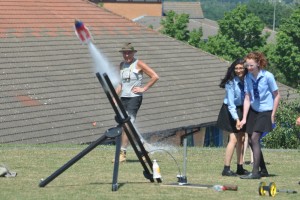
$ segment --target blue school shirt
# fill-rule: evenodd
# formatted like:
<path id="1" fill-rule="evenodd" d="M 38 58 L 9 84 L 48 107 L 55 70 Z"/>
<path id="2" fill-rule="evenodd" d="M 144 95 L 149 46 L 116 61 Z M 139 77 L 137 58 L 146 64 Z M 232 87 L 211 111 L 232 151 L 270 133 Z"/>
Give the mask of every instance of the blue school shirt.
<path id="1" fill-rule="evenodd" d="M 236 106 L 242 106 L 243 104 L 244 99 L 243 84 L 245 83 L 241 82 L 241 81 L 238 76 L 235 76 L 232 80 L 227 82 L 225 85 L 226 95 L 223 102 L 224 102 L 224 104 L 228 105 L 228 109 L 233 119 L 236 120 L 238 119 L 238 115 L 236 110 Z"/>
<path id="2" fill-rule="evenodd" d="M 277 85 L 273 74 L 265 70 L 260 70 L 256 80 L 254 77 L 251 73 L 248 73 L 245 78 L 245 93 L 249 94 L 251 108 L 258 112 L 262 112 L 269 111 L 273 110 L 274 101 L 274 97 L 273 92 L 279 89 Z"/>

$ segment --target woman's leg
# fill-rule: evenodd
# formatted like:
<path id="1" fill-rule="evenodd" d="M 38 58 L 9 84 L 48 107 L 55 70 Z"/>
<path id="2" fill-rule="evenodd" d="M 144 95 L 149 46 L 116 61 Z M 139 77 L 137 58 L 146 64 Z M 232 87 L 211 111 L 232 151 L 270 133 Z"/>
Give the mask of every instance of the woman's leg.
<path id="1" fill-rule="evenodd" d="M 249 144 L 253 152 L 253 156 L 254 160 L 252 172 L 248 175 L 241 176 L 240 178 L 245 179 L 260 179 L 262 175 L 261 174 L 259 170 L 261 163 L 262 161 L 264 164 L 263 155 L 262 157 L 261 147 L 259 141 L 259 140 L 261 133 L 257 132 L 254 132 L 250 135 L 249 133 Z"/>
<path id="2" fill-rule="evenodd" d="M 259 142 L 259 141 L 261 134 L 262 133 L 257 132 L 253 132 L 253 134 L 251 136 L 251 145 L 253 153 L 253 158 L 254 160 L 252 173 L 256 175 L 257 174 L 259 174 L 259 168 L 262 160 L 262 162 L 264 162 L 261 150 L 261 146 Z"/>
<path id="3" fill-rule="evenodd" d="M 248 135 L 246 132 L 244 138 L 244 142 L 243 157 L 243 163 L 245 163 L 245 157 L 247 148 L 249 144 L 248 141 Z"/>
<path id="4" fill-rule="evenodd" d="M 237 158 L 237 164 L 242 165 L 243 165 L 244 161 L 244 147 L 245 149 L 244 143 L 245 137 L 245 133 L 241 132 L 237 134 L 237 146 L 236 150 Z"/>
<path id="5" fill-rule="evenodd" d="M 243 154 L 243 161 L 244 165 L 246 163 L 245 158 L 246 152 L 248 147 L 250 154 L 250 163 L 252 166 L 253 162 L 253 153 L 251 148 L 249 144 L 249 140 L 248 137 L 249 139 L 248 133 L 245 133 L 244 145 Z"/>
<path id="6" fill-rule="evenodd" d="M 237 169 L 236 173 L 239 175 L 244 175 L 249 173 L 248 171 L 243 168 L 244 158 L 244 148 L 245 148 L 244 144 L 245 134 L 244 132 L 240 132 L 239 134 L 238 132 L 237 139 L 237 145 L 236 149 L 237 159 Z"/>
<path id="7" fill-rule="evenodd" d="M 230 133 L 229 136 L 229 141 L 226 148 L 225 155 L 224 164 L 224 168 L 222 174 L 224 176 L 235 176 L 237 175 L 230 170 L 230 166 L 231 162 L 235 147 L 237 143 L 237 135 L 234 133 Z"/>
<path id="8" fill-rule="evenodd" d="M 251 147 L 249 145 L 250 157 L 250 164 L 253 165 L 254 160 L 253 156 L 253 152 Z"/>

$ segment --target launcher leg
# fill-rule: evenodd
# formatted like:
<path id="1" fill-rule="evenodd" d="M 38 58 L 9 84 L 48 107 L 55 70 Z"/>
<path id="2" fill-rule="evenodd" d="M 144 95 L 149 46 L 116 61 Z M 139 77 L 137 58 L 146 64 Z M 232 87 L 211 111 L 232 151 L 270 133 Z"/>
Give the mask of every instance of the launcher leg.
<path id="1" fill-rule="evenodd" d="M 78 154 L 64 165 L 47 178 L 39 183 L 39 187 L 44 187 L 58 176 L 61 174 L 75 163 L 91 151 L 96 147 L 107 139 L 106 135 L 103 135 L 97 140 L 89 145 L 88 147 Z"/>
<path id="2" fill-rule="evenodd" d="M 117 182 L 118 178 L 119 164 L 119 160 L 121 145 L 121 135 L 120 135 L 116 137 L 116 145 L 115 158 L 113 174 L 112 187 L 112 191 L 117 191 L 118 189 L 118 184 Z"/>

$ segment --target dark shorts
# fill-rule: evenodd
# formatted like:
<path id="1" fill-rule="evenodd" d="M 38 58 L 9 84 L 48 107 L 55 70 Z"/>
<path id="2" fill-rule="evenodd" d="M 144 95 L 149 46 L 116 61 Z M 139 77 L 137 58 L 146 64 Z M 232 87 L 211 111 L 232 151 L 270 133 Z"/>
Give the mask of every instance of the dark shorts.
<path id="1" fill-rule="evenodd" d="M 260 132 L 258 133 L 268 132 L 272 131 L 272 123 L 271 119 L 272 111 L 258 112 L 250 108 L 249 111 L 247 119 L 247 126 L 246 131 L 248 134 L 252 134 L 254 132 Z"/>
<path id="2" fill-rule="evenodd" d="M 121 97 L 121 101 L 124 107 L 128 114 L 131 118 L 131 121 L 134 122 L 136 118 L 137 113 L 142 103 L 143 96 L 140 96 L 136 97 Z"/>
<path id="3" fill-rule="evenodd" d="M 242 126 L 244 127 L 240 130 L 237 130 L 236 127 L 236 122 L 232 117 L 228 109 L 228 105 L 224 104 L 223 104 L 220 110 L 217 122 L 217 126 L 221 129 L 225 131 L 227 131 L 231 133 L 245 132 L 246 128 L 246 126 Z M 241 121 L 242 118 L 243 110 L 243 106 L 237 106 L 236 108 L 238 116 Z"/>

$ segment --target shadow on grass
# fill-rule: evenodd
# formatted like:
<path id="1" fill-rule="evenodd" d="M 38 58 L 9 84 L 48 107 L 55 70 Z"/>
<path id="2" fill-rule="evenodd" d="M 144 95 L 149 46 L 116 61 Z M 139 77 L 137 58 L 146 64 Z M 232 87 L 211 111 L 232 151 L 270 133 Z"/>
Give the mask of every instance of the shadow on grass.
<path id="1" fill-rule="evenodd" d="M 273 174 L 269 174 L 268 177 L 275 177 L 279 175 Z"/>
<path id="2" fill-rule="evenodd" d="M 128 182 L 124 183 L 118 183 L 118 188 L 120 188 L 124 186 L 126 184 L 149 184 L 149 182 Z M 93 182 L 91 183 L 87 184 L 89 185 L 112 185 L 112 183 L 110 182 Z M 67 184 L 63 185 L 63 187 L 75 187 L 82 186 L 82 184 Z M 46 187 L 51 187 L 53 188 L 58 187 L 62 187 L 62 185 L 52 186 L 54 185 L 50 185 Z"/>
<path id="3" fill-rule="evenodd" d="M 245 161 L 244 164 L 245 165 L 253 165 L 253 162 L 249 161 Z M 270 165 L 272 163 L 268 162 L 265 162 L 266 165 Z"/>
<path id="4" fill-rule="evenodd" d="M 139 184 L 137 185 L 144 184 L 148 184 L 151 182 L 127 182 L 125 183 L 118 183 L 118 189 L 119 189 L 125 185 L 128 184 Z M 106 183 L 102 182 L 92 182 L 94 183 L 90 183 L 90 185 L 112 185 L 112 183 L 110 183 L 104 182 Z"/>
<path id="5" fill-rule="evenodd" d="M 138 163 L 141 162 L 137 159 L 132 160 L 134 159 L 127 159 L 126 162 L 131 163 Z"/>
<path id="6" fill-rule="evenodd" d="M 112 185 L 112 183 L 108 183 L 98 182 L 92 182 L 94 183 L 90 183 L 90 185 Z M 119 189 L 125 185 L 127 183 L 118 183 L 118 189 Z"/>

